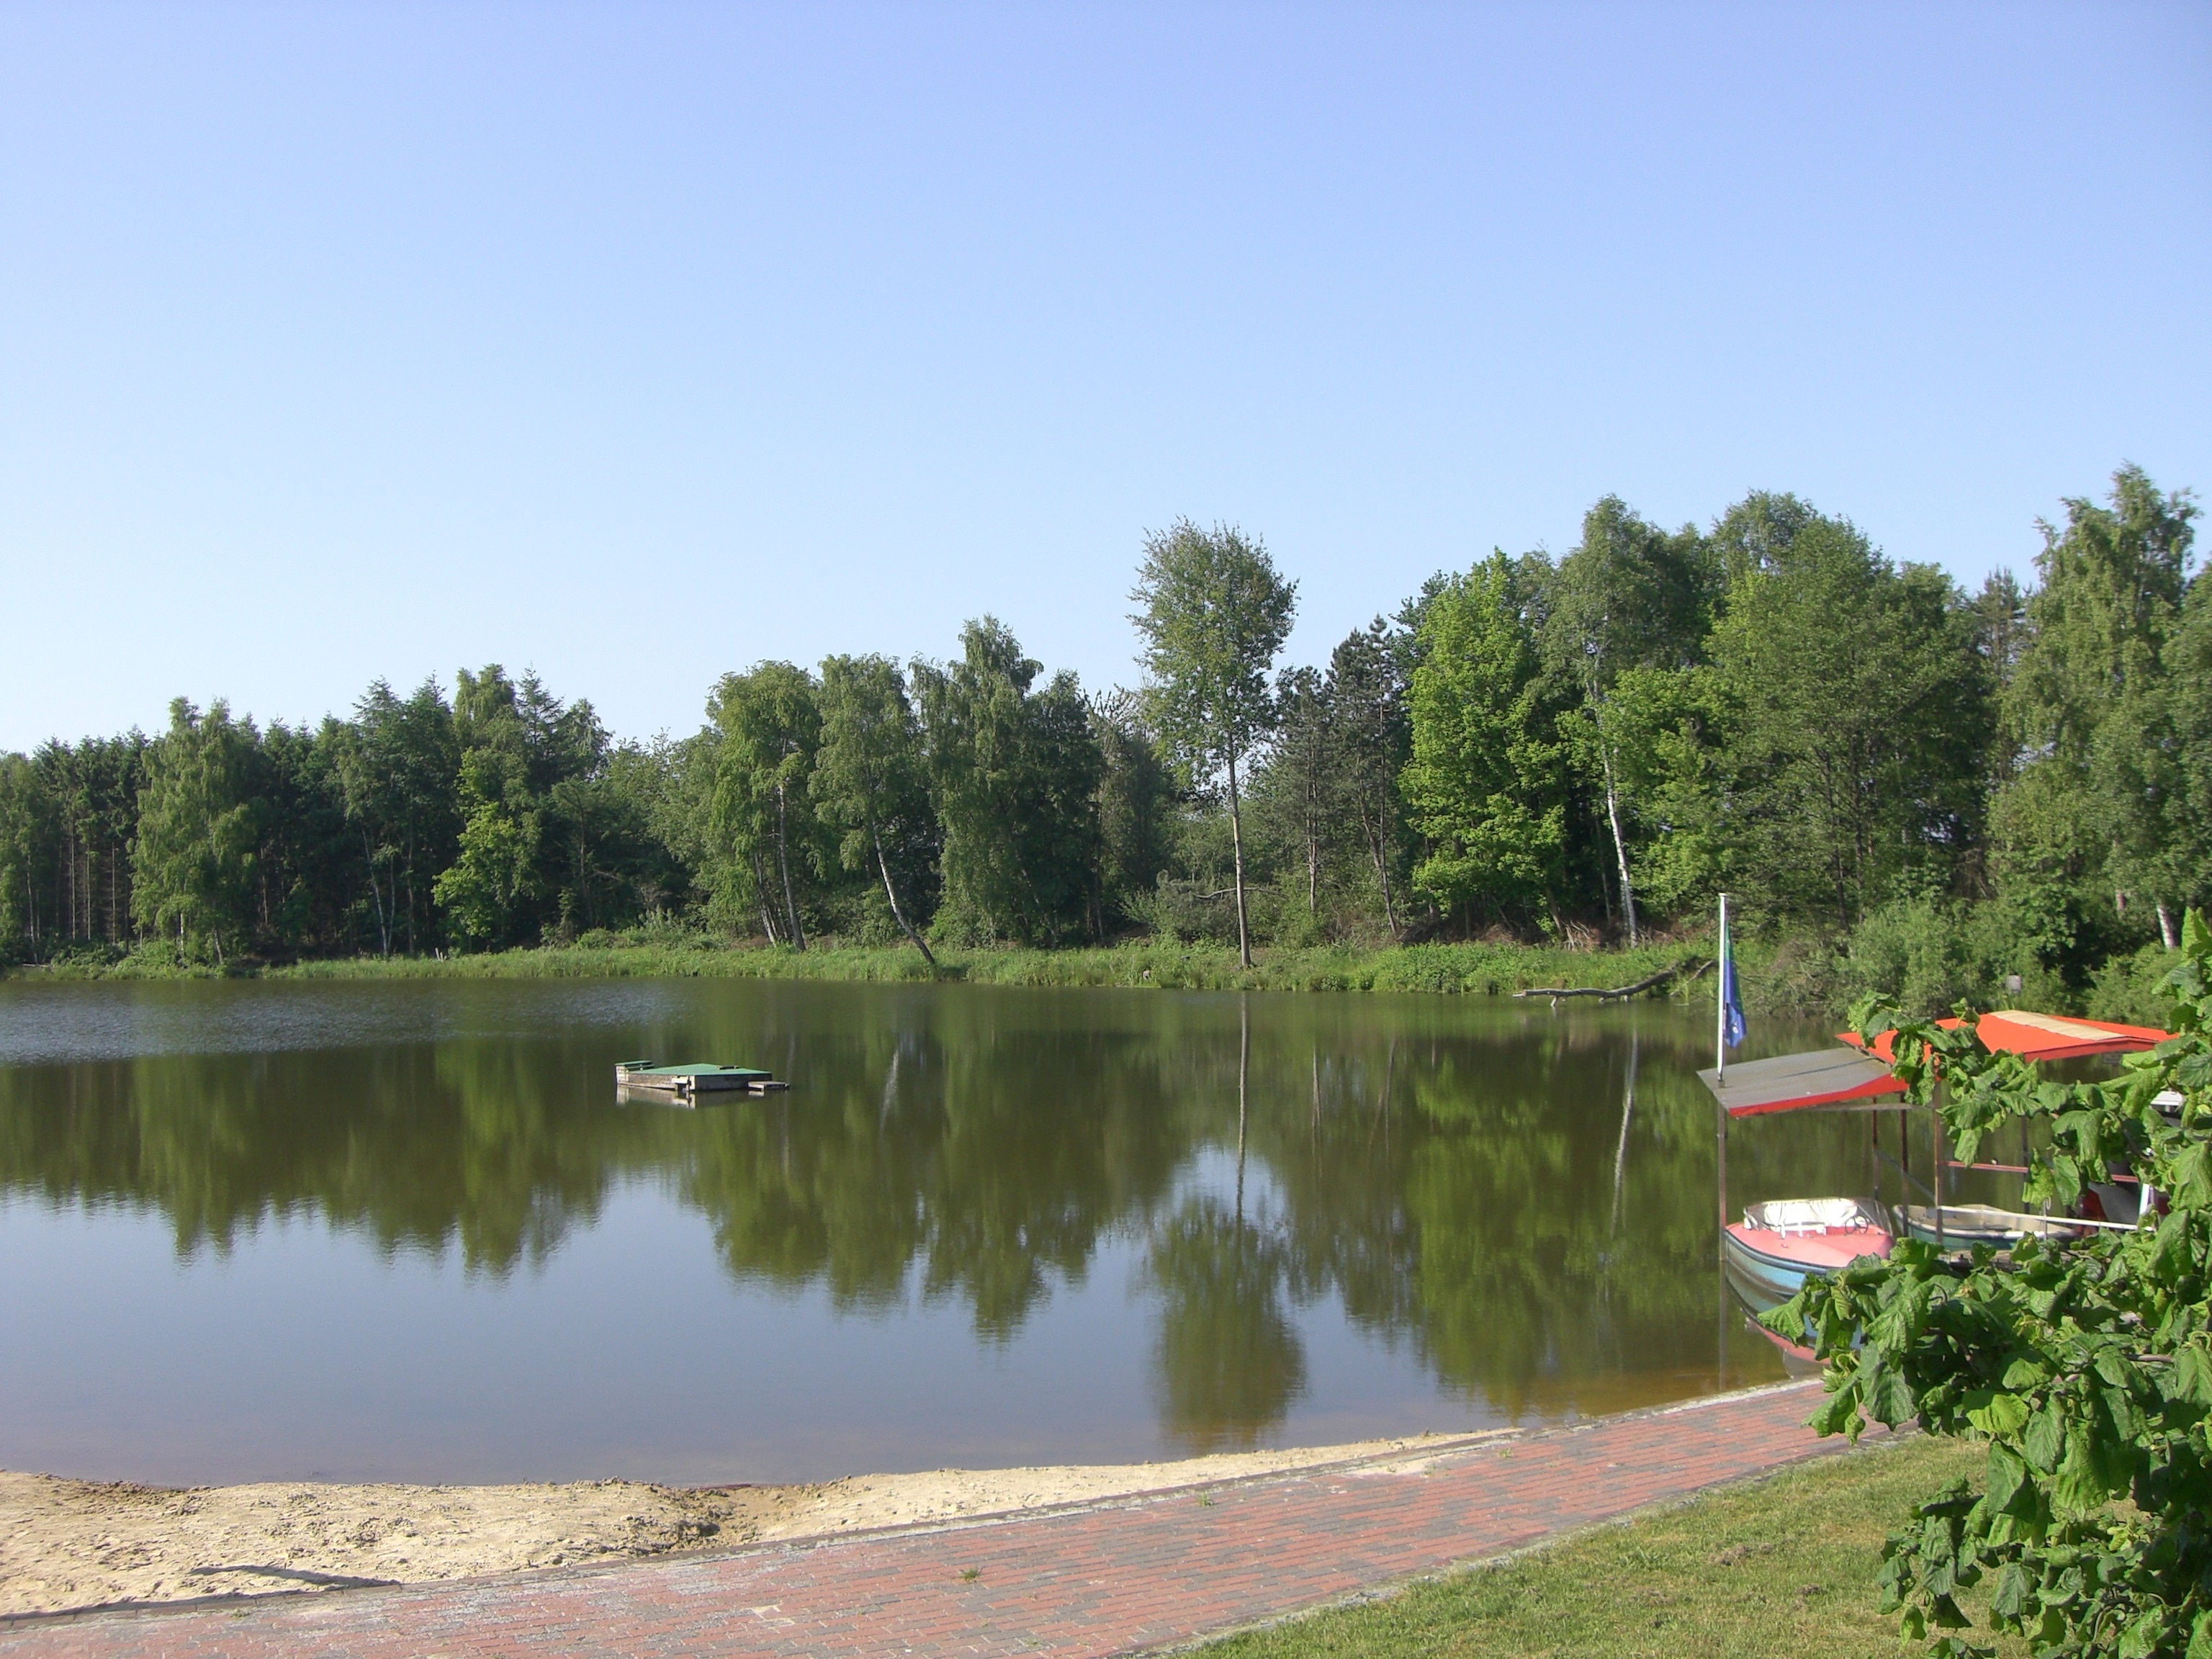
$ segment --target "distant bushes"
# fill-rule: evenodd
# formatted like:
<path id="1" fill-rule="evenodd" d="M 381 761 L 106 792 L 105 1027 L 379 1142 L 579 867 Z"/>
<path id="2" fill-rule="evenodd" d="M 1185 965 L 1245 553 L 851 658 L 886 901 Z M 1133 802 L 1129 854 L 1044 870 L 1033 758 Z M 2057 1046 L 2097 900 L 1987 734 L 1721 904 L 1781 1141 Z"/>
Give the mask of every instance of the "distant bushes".
<path id="1" fill-rule="evenodd" d="M 1540 986 L 1614 988 L 1678 968 L 1672 994 L 1711 1000 L 1710 941 L 1700 938 L 1624 949 L 1586 950 L 1503 941 L 1363 946 L 1347 944 L 1275 945 L 1243 970 L 1231 944 L 1164 937 L 1093 948 L 941 947 L 934 969 L 908 946 L 823 939 L 805 951 L 726 941 L 663 917 L 623 929 L 591 929 L 572 944 L 441 956 L 310 959 L 283 965 L 230 964 L 229 975 L 320 979 L 710 977 L 1186 989 L 1379 992 L 1504 995 Z M 1980 1009 L 2014 1006 L 2155 1024 L 2160 1004 L 2154 988 L 2176 959 L 2154 944 L 2110 961 L 2079 994 L 2039 964 L 1998 907 L 1922 899 L 1885 905 L 1840 940 L 1808 933 L 1738 941 L 1739 976 L 1747 1012 L 1755 1018 L 1840 1018 L 1856 997 L 1879 991 L 1915 1015 L 1948 1015 L 1961 1000 Z M 83 947 L 27 972 L 59 979 L 222 977 L 213 963 L 180 955 L 173 941 L 154 941 L 135 948 Z"/>

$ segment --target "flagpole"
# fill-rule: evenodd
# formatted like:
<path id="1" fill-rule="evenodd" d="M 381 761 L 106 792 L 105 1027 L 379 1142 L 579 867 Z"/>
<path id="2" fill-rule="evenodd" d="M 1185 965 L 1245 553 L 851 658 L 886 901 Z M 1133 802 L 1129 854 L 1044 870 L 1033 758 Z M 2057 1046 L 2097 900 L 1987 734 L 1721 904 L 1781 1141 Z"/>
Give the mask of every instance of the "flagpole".
<path id="1" fill-rule="evenodd" d="M 1729 1220 L 1726 1169 L 1727 1110 L 1718 1099 L 1717 1086 L 1724 1074 L 1727 1043 L 1729 986 L 1728 895 L 1722 893 L 1719 901 L 1719 943 L 1716 981 L 1717 1000 L 1716 1140 L 1717 1194 L 1725 1279 L 1724 1252 L 1725 1231 Z"/>

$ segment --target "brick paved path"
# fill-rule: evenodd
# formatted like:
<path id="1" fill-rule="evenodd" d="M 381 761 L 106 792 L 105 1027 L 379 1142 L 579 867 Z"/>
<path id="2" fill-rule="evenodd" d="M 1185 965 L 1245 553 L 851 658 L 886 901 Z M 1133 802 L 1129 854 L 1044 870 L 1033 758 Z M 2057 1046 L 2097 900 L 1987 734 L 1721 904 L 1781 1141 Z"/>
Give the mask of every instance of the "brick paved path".
<path id="1" fill-rule="evenodd" d="M 834 1540 L 448 1583 L 267 1599 L 252 1604 L 94 1615 L 0 1626 L 0 1659 L 68 1654 L 108 1659 L 258 1659 L 282 1654 L 369 1659 L 564 1653 L 584 1656 L 1115 1655 L 1233 1628 L 1516 1547 L 1839 1447 L 1802 1428 L 1819 1385 L 1804 1383 L 1462 1446 L 1013 1517 Z"/>

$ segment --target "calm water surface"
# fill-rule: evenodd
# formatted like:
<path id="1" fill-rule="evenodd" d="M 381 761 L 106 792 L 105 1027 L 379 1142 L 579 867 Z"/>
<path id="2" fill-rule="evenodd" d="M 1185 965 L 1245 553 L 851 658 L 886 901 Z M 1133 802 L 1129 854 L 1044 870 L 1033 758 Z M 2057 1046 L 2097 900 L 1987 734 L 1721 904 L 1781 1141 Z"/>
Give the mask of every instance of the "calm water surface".
<path id="1" fill-rule="evenodd" d="M 1717 1271 L 1714 1108 L 1692 1072 L 1706 1060 L 1711 1018 L 1656 1004 L 1602 1010 L 1479 998 L 1227 994 L 696 981 L 0 985 L 0 1466 L 167 1483 L 275 1479 L 766 1480 L 959 1464 L 1127 1460 L 1574 1417 L 1782 1378 L 1781 1359 L 1728 1303 Z M 1865 1121 L 1810 1117 L 1735 1126 L 1728 1146 L 1730 1200 L 1869 1189 Z M 793 1081 L 790 1094 L 694 1109 L 617 1103 L 611 1068 L 631 1056 L 757 1063 Z M 1821 1029 L 1765 1027 L 1744 1056 L 1820 1042 Z"/>

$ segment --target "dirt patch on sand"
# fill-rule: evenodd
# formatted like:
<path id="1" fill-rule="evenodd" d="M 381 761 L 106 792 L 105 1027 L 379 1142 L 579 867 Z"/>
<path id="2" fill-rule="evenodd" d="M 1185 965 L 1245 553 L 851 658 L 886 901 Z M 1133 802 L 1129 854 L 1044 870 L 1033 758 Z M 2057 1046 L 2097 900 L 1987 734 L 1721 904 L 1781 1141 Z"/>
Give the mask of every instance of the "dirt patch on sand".
<path id="1" fill-rule="evenodd" d="M 1224 1455 L 1174 1462 L 858 1476 L 817 1486 L 678 1488 L 615 1480 L 533 1486 L 446 1486 L 276 1483 L 177 1490 L 0 1471 L 0 1617 L 188 1599 L 434 1580 L 927 1522 L 1105 1498 L 1395 1452 L 1418 1455 L 1481 1437 L 1421 1437 L 1328 1447 Z"/>

